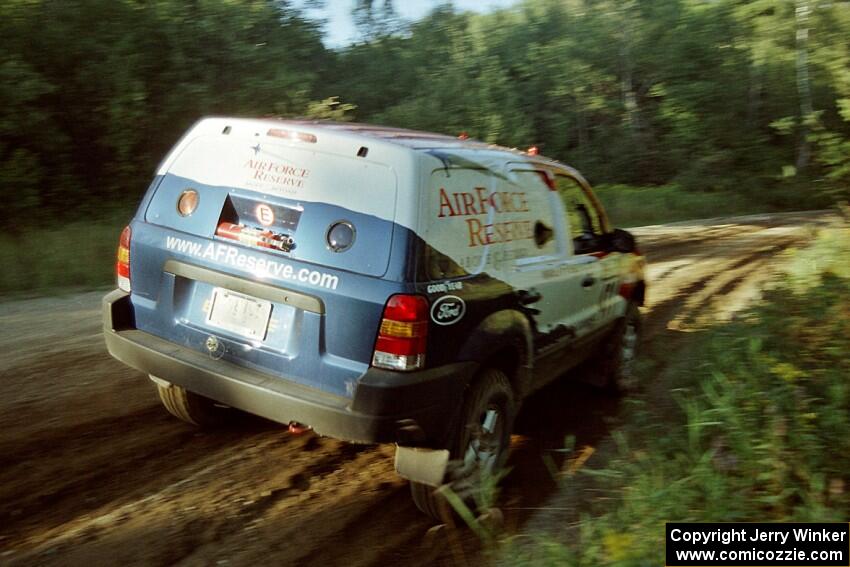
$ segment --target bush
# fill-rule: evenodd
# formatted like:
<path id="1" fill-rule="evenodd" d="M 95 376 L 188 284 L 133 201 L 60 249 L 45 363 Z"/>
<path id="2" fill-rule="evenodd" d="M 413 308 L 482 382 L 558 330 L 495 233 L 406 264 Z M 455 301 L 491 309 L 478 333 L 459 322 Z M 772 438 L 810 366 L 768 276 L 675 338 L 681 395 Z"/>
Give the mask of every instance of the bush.
<path id="1" fill-rule="evenodd" d="M 624 228 L 702 218 L 747 214 L 759 212 L 770 212 L 774 210 L 770 205 L 754 201 L 745 195 L 720 192 L 699 193 L 686 191 L 675 185 L 652 187 L 635 187 L 623 185 L 601 185 L 594 190 L 602 203 L 613 226 Z"/>
<path id="2" fill-rule="evenodd" d="M 131 217 L 127 214 L 114 216 L 103 220 L 87 222 L 78 221 L 54 228 L 48 226 L 27 228 L 19 233 L 0 235 L 0 262 L 5 268 L 0 274 L 0 294 L 26 294 L 52 292 L 61 289 L 104 287 L 114 282 L 114 268 L 117 245 L 121 229 Z"/>
<path id="3" fill-rule="evenodd" d="M 738 321 L 710 331 L 695 341 L 667 375 L 681 411 L 677 418 L 647 409 L 635 416 L 633 430 L 617 438 L 619 451 L 605 470 L 589 471 L 612 498 L 595 506 L 575 530 L 571 544 L 545 540 L 536 546 L 508 545 L 507 550 L 513 564 L 622 565 L 663 564 L 665 521 L 844 521 L 850 500 L 850 400 L 848 341 L 850 334 L 850 228 L 826 230 L 809 250 L 786 252 L 788 268 L 777 285 L 767 291 L 764 302 Z"/>

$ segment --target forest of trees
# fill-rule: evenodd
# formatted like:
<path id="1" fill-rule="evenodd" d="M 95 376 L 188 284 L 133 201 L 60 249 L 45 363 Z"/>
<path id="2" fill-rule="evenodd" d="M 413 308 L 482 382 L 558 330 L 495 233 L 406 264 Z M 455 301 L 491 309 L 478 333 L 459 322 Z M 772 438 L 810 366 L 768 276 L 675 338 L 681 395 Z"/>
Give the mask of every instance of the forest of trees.
<path id="1" fill-rule="evenodd" d="M 592 182 L 647 186 L 674 183 L 689 191 L 736 191 L 779 207 L 819 206 L 850 197 L 850 1 L 835 0 L 524 0 L 512 8 L 487 14 L 466 13 L 436 2 L 430 15 L 412 24 L 397 17 L 390 2 L 357 0 L 353 9 L 361 40 L 337 51 L 323 46 L 321 23 L 307 18 L 296 3 L 283 0 L 4 0 L 0 7 L 0 179 L 5 201 L 0 217 L 13 225 L 22 218 L 65 217 L 123 206 L 136 201 L 149 182 L 158 160 L 193 121 L 207 114 L 328 118 L 369 122 L 458 134 L 517 147 L 539 146 L 542 153 L 578 167 Z M 325 10 L 334 9 L 350 3 L 324 2 Z"/>

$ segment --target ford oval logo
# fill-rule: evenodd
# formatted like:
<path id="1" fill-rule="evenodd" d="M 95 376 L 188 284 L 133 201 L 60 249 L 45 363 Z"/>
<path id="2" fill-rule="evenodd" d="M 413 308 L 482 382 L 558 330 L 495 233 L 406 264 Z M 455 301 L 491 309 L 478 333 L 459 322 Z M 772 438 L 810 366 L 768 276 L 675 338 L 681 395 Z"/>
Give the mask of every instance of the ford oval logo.
<path id="1" fill-rule="evenodd" d="M 431 311 L 431 318 L 437 325 L 450 325 L 455 323 L 463 317 L 465 313 L 465 301 L 459 297 L 452 295 L 448 295 L 440 298 L 432 304 Z"/>

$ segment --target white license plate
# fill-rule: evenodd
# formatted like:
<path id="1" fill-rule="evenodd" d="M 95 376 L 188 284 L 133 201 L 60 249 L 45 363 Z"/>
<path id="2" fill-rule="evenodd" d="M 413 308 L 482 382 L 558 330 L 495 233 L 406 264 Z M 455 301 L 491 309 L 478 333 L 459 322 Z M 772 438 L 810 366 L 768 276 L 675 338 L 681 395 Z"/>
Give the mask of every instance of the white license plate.
<path id="1" fill-rule="evenodd" d="M 215 288 L 212 294 L 209 313 L 207 319 L 208 324 L 251 339 L 262 340 L 266 337 L 272 307 L 271 302 L 252 297 L 221 288 Z"/>

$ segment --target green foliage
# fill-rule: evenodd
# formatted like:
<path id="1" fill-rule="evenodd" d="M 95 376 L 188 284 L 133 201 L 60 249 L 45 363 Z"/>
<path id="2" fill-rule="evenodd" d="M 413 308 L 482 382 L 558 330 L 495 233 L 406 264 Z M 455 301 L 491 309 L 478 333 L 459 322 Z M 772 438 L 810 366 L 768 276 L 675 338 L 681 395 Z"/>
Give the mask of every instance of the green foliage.
<path id="1" fill-rule="evenodd" d="M 675 182 L 686 190 L 731 192 L 764 202 L 775 188 L 784 195 L 773 204 L 784 207 L 812 207 L 811 193 L 831 199 L 850 195 L 841 157 L 842 141 L 850 139 L 850 126 L 839 114 L 850 87 L 848 42 L 840 40 L 850 35 L 850 12 L 837 4 L 811 0 L 812 14 L 805 25 L 809 40 L 804 49 L 795 42 L 800 26 L 791 2 L 723 0 L 711 3 L 680 0 L 657 2 L 527 0 L 515 8 L 484 15 L 458 13 L 443 6 L 401 35 L 383 35 L 339 52 L 340 72 L 329 88 L 358 106 L 357 119 L 455 134 L 464 131 L 479 139 L 522 148 L 537 144 L 544 153 L 580 168 L 594 183 L 660 184 Z M 818 140 L 803 114 L 797 60 L 805 50 L 812 106 L 820 122 Z M 799 160 L 803 147 L 816 153 L 811 161 Z M 795 171 L 794 180 L 784 180 L 782 172 Z M 793 191 L 813 182 L 813 190 Z"/>
<path id="2" fill-rule="evenodd" d="M 103 218 L 138 201 L 162 155 L 194 121 L 208 114 L 300 116 L 379 123 L 470 136 L 511 147 L 537 146 L 545 154 L 577 167 L 595 184 L 658 186 L 650 193 L 608 192 L 614 222 L 621 226 L 719 213 L 760 209 L 815 208 L 850 199 L 850 24 L 847 2 L 795 0 L 812 8 L 806 20 L 795 17 L 795 2 L 753 1 L 522 0 L 514 7 L 485 14 L 458 12 L 446 2 L 420 21 L 407 25 L 398 18 L 391 1 L 359 1 L 353 7 L 363 35 L 359 43 L 334 52 L 322 46 L 320 23 L 305 19 L 295 3 L 284 0 L 153 0 L 7 0 L 0 4 L 0 159 L 1 221 L 8 233 L 22 234 L 33 224 Z M 671 207 L 670 214 L 652 215 L 646 202 Z"/>
<path id="3" fill-rule="evenodd" d="M 691 219 L 738 215 L 771 211 L 772 207 L 765 200 L 759 201 L 745 194 L 729 192 L 689 192 L 676 185 L 656 187 L 633 187 L 622 185 L 602 185 L 596 187 L 595 191 L 611 220 L 617 227 L 624 228 L 681 221 Z"/>
<path id="4" fill-rule="evenodd" d="M 166 0 L 139 2 L 131 0 L 69 0 L 60 2 L 15 0 L 0 6 L 0 51 L 13 55 L 0 63 L 0 173 L 4 198 L 14 206 L 0 209 L 0 221 L 21 223 L 20 213 L 40 207 L 39 215 L 66 217 L 94 213 L 102 216 L 102 202 L 136 202 L 147 186 L 157 162 L 186 128 L 205 114 L 301 114 L 311 100 L 318 69 L 325 68 L 330 55 L 322 46 L 317 26 L 301 18 L 287 3 L 262 0 L 177 2 Z"/>
<path id="5" fill-rule="evenodd" d="M 306 117 L 322 120 L 343 121 L 350 121 L 352 117 L 351 113 L 356 109 L 355 105 L 340 102 L 339 97 L 333 96 L 320 101 L 309 103 L 306 113 Z"/>
<path id="6" fill-rule="evenodd" d="M 87 289 L 103 287 L 113 284 L 115 280 L 114 265 L 118 239 L 122 228 L 127 224 L 130 213 L 113 213 L 98 221 L 77 221 L 52 228 L 48 226 L 24 229 L 20 232 L 0 235 L 0 263 L 6 268 L 0 272 L 0 296 L 52 293 L 69 289 Z"/>
<path id="7" fill-rule="evenodd" d="M 810 139 L 818 147 L 817 158 L 824 168 L 827 182 L 818 190 L 835 200 L 846 199 L 850 194 L 847 188 L 850 187 L 850 136 L 846 137 L 836 132 L 828 131 L 819 120 L 815 123 Z M 846 123 L 850 124 L 850 97 L 837 100 L 840 115 Z M 848 71 L 848 79 L 850 82 L 850 71 Z"/>
<path id="8" fill-rule="evenodd" d="M 611 497 L 584 516 L 571 542 L 546 541 L 540 546 L 522 545 L 518 539 L 507 546 L 511 564 L 614 565 L 649 565 L 663 562 L 665 521 L 843 521 L 850 499 L 850 398 L 848 347 L 850 332 L 850 229 L 846 227 L 824 231 L 811 249 L 786 251 L 788 269 L 763 302 L 740 321 L 712 330 L 696 342 L 668 374 L 682 412 L 677 416 L 648 408 L 636 416 L 637 425 L 626 438 L 620 436 L 618 456 L 602 471 L 594 471 L 600 485 Z"/>

